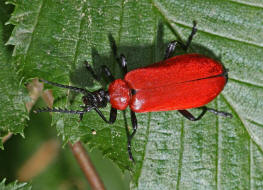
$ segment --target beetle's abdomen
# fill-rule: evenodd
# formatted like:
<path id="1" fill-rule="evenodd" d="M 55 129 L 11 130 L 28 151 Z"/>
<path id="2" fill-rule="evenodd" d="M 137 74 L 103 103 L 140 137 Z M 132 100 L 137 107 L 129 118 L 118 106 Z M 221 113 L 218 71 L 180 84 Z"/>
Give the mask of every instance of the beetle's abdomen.
<path id="1" fill-rule="evenodd" d="M 119 110 L 125 110 L 129 104 L 130 100 L 130 90 L 126 82 L 121 79 L 118 79 L 114 81 L 109 85 L 109 90 L 110 102 L 112 106 L 113 107 Z"/>
<path id="2" fill-rule="evenodd" d="M 131 110 L 135 112 L 150 112 L 159 111 L 180 110 L 194 108 L 203 106 L 211 101 L 222 91 L 224 87 L 226 82 L 226 78 L 222 76 L 217 77 L 199 80 L 161 87 L 137 90 L 136 94 L 132 98 L 130 105 Z"/>
<path id="3" fill-rule="evenodd" d="M 143 68 L 136 69 L 126 74 L 125 79 L 130 88 L 134 89 L 137 92 L 132 97 L 130 104 L 131 110 L 135 112 L 146 112 L 161 111 L 178 110 L 194 108 L 202 106 L 213 100 L 223 89 L 227 81 L 227 74 L 222 65 L 222 64 L 212 59 L 199 54 L 186 54 L 173 57 L 164 61 L 158 62 Z"/>

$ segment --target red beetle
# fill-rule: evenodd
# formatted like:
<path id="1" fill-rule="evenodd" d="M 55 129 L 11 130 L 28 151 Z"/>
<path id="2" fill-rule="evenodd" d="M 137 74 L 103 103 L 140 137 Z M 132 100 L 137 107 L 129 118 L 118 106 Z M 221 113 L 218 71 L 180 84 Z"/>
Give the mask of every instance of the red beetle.
<path id="1" fill-rule="evenodd" d="M 131 110 L 131 118 L 133 130 L 132 134 L 127 133 L 128 143 L 128 151 L 130 159 L 134 161 L 131 150 L 131 138 L 135 135 L 137 128 L 137 121 L 135 113 L 142 112 L 167 111 L 172 110 L 177 110 L 185 117 L 190 120 L 195 121 L 201 119 L 206 112 L 209 111 L 215 114 L 227 117 L 232 117 L 231 114 L 206 107 L 205 105 L 214 99 L 223 89 L 227 81 L 227 73 L 222 64 L 208 57 L 198 54 L 187 54 L 171 57 L 177 44 L 187 50 L 196 31 L 197 31 L 195 21 L 186 45 L 178 41 L 172 41 L 168 46 L 166 50 L 165 56 L 163 61 L 141 68 L 128 72 L 126 59 L 123 55 L 119 58 L 123 71 L 125 75 L 124 79 L 114 79 L 109 69 L 103 65 L 103 69 L 111 81 L 108 91 L 102 89 L 92 92 L 78 87 L 68 86 L 44 80 L 40 80 L 55 86 L 69 89 L 84 94 L 82 98 L 84 105 L 82 106 L 83 110 L 74 110 L 43 108 L 34 111 L 37 112 L 57 112 L 75 114 L 80 114 L 80 121 L 85 113 L 94 109 L 104 121 L 111 124 L 115 122 L 117 115 L 117 110 L 124 110 L 129 106 Z M 99 109 L 106 106 L 109 101 L 111 105 L 110 117 L 108 121 Z M 201 108 L 202 112 L 198 117 L 194 117 L 190 112 L 186 110 L 192 108 Z M 95 79 L 99 79 L 89 64 L 85 61 L 87 68 L 91 73 Z"/>

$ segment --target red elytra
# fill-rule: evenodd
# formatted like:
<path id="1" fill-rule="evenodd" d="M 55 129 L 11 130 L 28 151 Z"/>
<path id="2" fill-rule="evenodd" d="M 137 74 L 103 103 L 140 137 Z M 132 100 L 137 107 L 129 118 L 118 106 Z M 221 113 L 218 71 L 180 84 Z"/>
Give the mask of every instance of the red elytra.
<path id="1" fill-rule="evenodd" d="M 226 72 L 222 64 L 212 59 L 200 54 L 185 54 L 183 55 L 179 55 L 157 63 L 152 64 L 146 67 L 141 68 L 128 72 L 123 79 L 118 79 L 112 82 L 109 87 L 110 102 L 113 107 L 120 110 L 124 110 L 129 106 L 132 111 L 137 112 L 151 112 L 158 111 L 181 110 L 200 107 L 212 101 L 223 89 L 227 81 Z M 130 93 L 132 88 L 135 92 L 135 94 Z"/>

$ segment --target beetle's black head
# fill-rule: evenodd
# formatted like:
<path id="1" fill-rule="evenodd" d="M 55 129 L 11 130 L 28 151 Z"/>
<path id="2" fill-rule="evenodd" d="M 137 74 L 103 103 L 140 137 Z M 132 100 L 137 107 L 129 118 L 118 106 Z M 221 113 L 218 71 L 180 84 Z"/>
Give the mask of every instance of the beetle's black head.
<path id="1" fill-rule="evenodd" d="M 108 92 L 102 89 L 100 89 L 98 90 L 93 92 L 89 92 L 88 94 L 83 96 L 82 99 L 83 103 L 87 106 L 90 106 L 99 108 L 106 107 L 106 106 L 109 101 L 109 96 Z"/>
<path id="2" fill-rule="evenodd" d="M 108 92 L 102 89 L 96 90 L 98 91 L 91 92 L 85 89 L 72 86 L 64 85 L 41 79 L 40 81 L 41 81 L 48 84 L 62 88 L 65 88 L 78 93 L 82 93 L 83 95 L 82 100 L 84 104 L 84 105 L 79 106 L 83 109 L 81 110 L 72 110 L 57 108 L 49 108 L 49 107 L 37 109 L 38 110 L 34 110 L 35 113 L 44 112 L 56 112 L 74 114 L 79 114 L 80 116 L 80 121 L 82 118 L 84 113 L 88 112 L 94 109 L 98 112 L 98 109 L 96 108 L 101 108 L 106 106 L 109 101 L 109 96 Z"/>

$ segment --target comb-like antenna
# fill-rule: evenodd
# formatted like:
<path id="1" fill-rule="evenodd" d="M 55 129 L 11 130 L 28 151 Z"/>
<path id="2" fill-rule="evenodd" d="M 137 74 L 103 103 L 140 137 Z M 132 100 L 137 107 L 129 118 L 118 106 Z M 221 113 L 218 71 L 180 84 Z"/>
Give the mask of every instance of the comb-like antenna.
<path id="1" fill-rule="evenodd" d="M 70 110 L 58 108 L 52 108 L 46 107 L 44 108 L 40 108 L 33 111 L 34 113 L 47 112 L 57 112 L 61 113 L 76 114 L 83 114 L 90 111 L 92 109 L 78 110 Z"/>
<path id="2" fill-rule="evenodd" d="M 71 86 L 65 85 L 60 84 L 49 81 L 43 79 L 39 79 L 40 81 L 48 84 L 52 84 L 51 85 L 63 88 L 69 89 L 76 92 L 81 93 L 85 95 L 87 94 L 91 94 L 92 96 L 91 92 L 90 92 L 85 89 Z"/>

